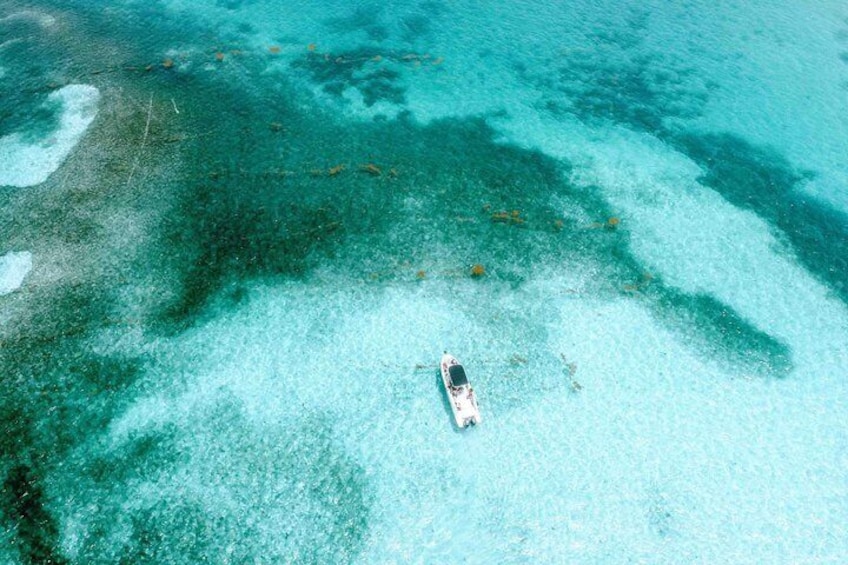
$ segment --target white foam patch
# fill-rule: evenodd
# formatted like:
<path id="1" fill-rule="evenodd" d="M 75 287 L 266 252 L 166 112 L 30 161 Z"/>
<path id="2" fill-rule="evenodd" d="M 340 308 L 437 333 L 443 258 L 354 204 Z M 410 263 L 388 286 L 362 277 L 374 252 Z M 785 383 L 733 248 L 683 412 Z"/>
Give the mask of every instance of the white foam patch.
<path id="1" fill-rule="evenodd" d="M 32 254 L 25 251 L 23 252 L 10 252 L 0 257 L 0 296 L 10 293 L 18 289 L 22 286 L 24 280 L 32 268 Z"/>
<path id="2" fill-rule="evenodd" d="M 51 136 L 37 143 L 29 143 L 21 133 L 14 133 L 0 138 L 0 185 L 19 187 L 33 186 L 44 182 L 51 174 L 57 170 L 79 141 L 96 116 L 99 97 L 98 89 L 89 85 L 70 85 L 48 95 L 48 102 L 61 103 L 61 114 L 58 128 Z"/>

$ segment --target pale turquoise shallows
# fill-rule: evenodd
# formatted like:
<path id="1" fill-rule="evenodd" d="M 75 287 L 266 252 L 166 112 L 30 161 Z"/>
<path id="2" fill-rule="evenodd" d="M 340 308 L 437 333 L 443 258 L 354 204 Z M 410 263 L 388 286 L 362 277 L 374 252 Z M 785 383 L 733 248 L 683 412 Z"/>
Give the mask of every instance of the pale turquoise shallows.
<path id="1" fill-rule="evenodd" d="M 848 283 L 848 15 L 842 3 L 751 2 L 281 2 L 268 0 L 0 1 L 0 283 L 0 563 L 376 563 L 610 563 L 848 563 Z M 481 405 L 481 425 L 455 430 L 437 367 L 444 350 L 461 359 Z"/>

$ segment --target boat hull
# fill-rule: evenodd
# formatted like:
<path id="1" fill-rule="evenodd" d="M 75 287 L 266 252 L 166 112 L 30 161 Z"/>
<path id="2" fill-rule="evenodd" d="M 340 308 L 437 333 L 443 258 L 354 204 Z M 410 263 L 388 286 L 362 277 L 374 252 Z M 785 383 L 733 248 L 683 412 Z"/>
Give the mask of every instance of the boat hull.
<path id="1" fill-rule="evenodd" d="M 445 353 L 441 359 L 440 368 L 443 383 L 454 419 L 455 424 L 460 428 L 465 428 L 469 426 L 478 424 L 482 421 L 476 396 L 470 384 L 464 378 L 464 370 L 462 374 L 464 383 L 457 386 L 451 381 L 451 367 L 462 367 L 458 360 L 451 354 Z"/>

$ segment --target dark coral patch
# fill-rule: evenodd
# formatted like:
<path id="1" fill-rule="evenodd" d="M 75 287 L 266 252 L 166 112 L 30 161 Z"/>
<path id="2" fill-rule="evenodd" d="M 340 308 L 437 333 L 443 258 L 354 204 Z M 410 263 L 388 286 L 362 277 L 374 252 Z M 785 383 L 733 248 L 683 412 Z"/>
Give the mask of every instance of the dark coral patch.
<path id="1" fill-rule="evenodd" d="M 322 86 L 323 91 L 335 97 L 341 98 L 346 89 L 352 88 L 360 92 L 366 105 L 370 107 L 382 101 L 400 105 L 406 102 L 405 88 L 399 68 L 404 65 L 415 64 L 418 60 L 417 56 L 389 50 L 382 51 L 374 48 L 362 48 L 335 53 L 322 53 L 315 51 L 309 51 L 301 58 L 292 63 L 293 69 L 306 71 L 314 82 Z"/>
<path id="2" fill-rule="evenodd" d="M 9 469 L 6 473 L 0 493 L 0 507 L 7 529 L 13 531 L 15 535 L 11 542 L 12 546 L 17 548 L 21 562 L 34 565 L 43 564 L 61 565 L 68 562 L 59 549 L 59 530 L 54 517 L 48 511 L 42 478 L 30 466 L 19 464 Z"/>
<path id="3" fill-rule="evenodd" d="M 602 119 L 625 124 L 637 129 L 653 133 L 664 132 L 668 118 L 695 118 L 701 111 L 706 99 L 705 93 L 687 87 L 686 79 L 692 72 L 684 69 L 665 68 L 663 62 L 656 56 L 644 55 L 622 60 L 617 57 L 599 67 L 596 59 L 576 59 L 559 71 L 560 81 L 557 88 L 565 94 L 568 102 L 561 108 L 583 119 Z"/>
<path id="4" fill-rule="evenodd" d="M 586 48 L 565 51 L 563 56 L 550 60 L 547 67 L 553 71 L 535 74 L 521 61 L 515 61 L 514 66 L 517 72 L 529 81 L 541 85 L 545 91 L 561 94 L 545 96 L 541 101 L 541 108 L 555 114 L 572 114 L 587 122 L 600 120 L 623 124 L 635 129 L 659 135 L 667 131 L 672 122 L 696 117 L 701 114 L 708 98 L 709 87 L 699 81 L 693 68 L 672 53 L 662 53 L 645 49 L 644 40 L 648 30 L 646 12 L 636 11 L 625 17 L 626 25 L 596 32 L 587 38 Z"/>
<path id="5" fill-rule="evenodd" d="M 268 185 L 248 175 L 204 185 L 196 192 L 196 199 L 186 203 L 181 215 L 175 218 L 168 229 L 168 240 L 182 253 L 181 292 L 176 302 L 170 306 L 168 317 L 176 321 L 197 315 L 211 296 L 229 283 L 265 276 L 299 277 L 304 275 L 312 264 L 312 252 L 329 250 L 342 234 L 343 222 L 338 210 L 329 203 L 313 207 L 296 204 L 280 197 L 273 184 Z"/>
<path id="6" fill-rule="evenodd" d="M 67 64 L 58 46 L 43 33 L 35 19 L 21 17 L 0 19 L 0 34 L 4 59 L 15 62 L 15 70 L 0 77 L 0 128 L 0 137 L 16 132 L 30 142 L 41 141 L 58 127 L 60 109 L 58 103 L 50 103 L 47 98 L 49 93 L 62 85 L 58 83 Z"/>
<path id="7" fill-rule="evenodd" d="M 798 171 L 781 155 L 770 149 L 756 146 L 733 134 L 685 134 L 671 138 L 679 149 L 700 165 L 705 172 L 699 182 L 714 189 L 733 205 L 752 211 L 778 228 L 787 240 L 799 261 L 821 280 L 830 286 L 844 302 L 848 301 L 848 217 L 828 205 L 805 194 L 801 185 L 811 177 L 810 173 Z"/>
<path id="8" fill-rule="evenodd" d="M 765 376 L 778 378 L 787 376 L 793 367 L 791 351 L 787 345 L 748 322 L 731 308 L 709 295 L 701 294 L 688 294 L 666 287 L 658 294 L 654 312 L 667 324 L 671 323 L 678 326 L 679 335 L 683 336 L 700 352 L 709 358 L 714 358 L 728 364 L 728 370 L 741 376 Z"/>

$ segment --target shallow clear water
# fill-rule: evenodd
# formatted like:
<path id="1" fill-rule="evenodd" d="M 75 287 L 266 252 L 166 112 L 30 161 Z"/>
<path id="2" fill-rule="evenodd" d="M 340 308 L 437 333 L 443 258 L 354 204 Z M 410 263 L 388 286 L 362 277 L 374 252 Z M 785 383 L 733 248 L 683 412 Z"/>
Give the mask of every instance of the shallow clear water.
<path id="1" fill-rule="evenodd" d="M 848 557 L 848 438 L 844 424 L 848 398 L 848 13 L 841 3 L 665 3 L 577 2 L 530 6 L 524 2 L 385 3 L 232 1 L 0 2 L 0 518 L 0 561 L 11 563 L 844 563 Z M 454 430 L 436 366 L 445 349 L 462 360 L 481 402 L 483 425 Z"/>

